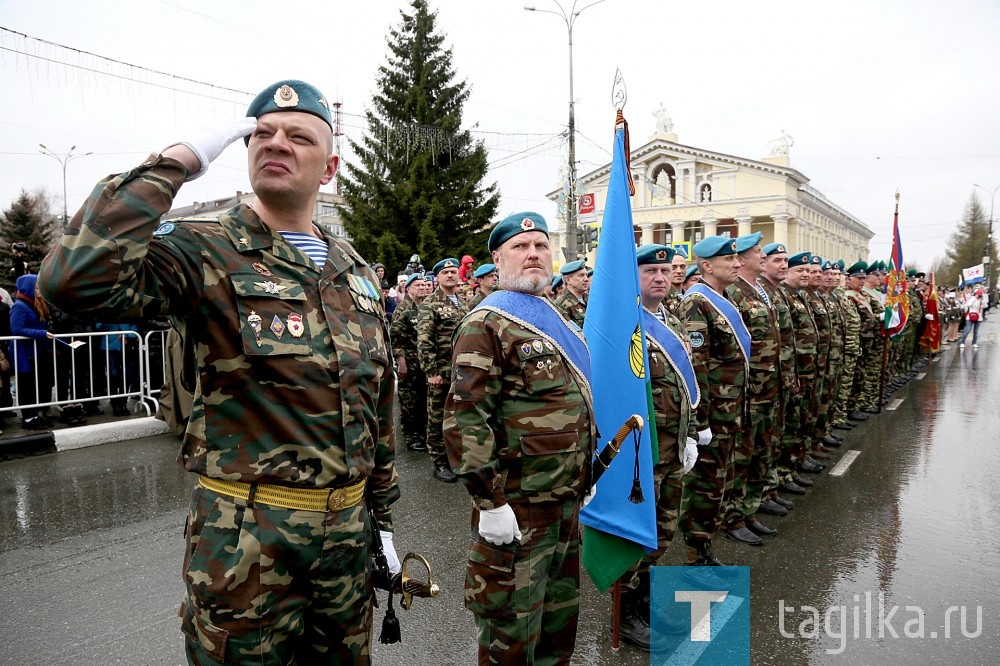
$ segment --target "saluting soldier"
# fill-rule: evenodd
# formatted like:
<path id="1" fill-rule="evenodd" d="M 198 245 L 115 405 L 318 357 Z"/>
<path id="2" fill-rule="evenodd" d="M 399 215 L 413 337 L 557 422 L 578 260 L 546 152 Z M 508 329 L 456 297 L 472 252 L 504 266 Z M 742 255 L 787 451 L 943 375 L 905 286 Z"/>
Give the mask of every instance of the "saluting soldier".
<path id="1" fill-rule="evenodd" d="M 735 283 L 726 292 L 740 313 L 751 338 L 747 395 L 748 419 L 736 439 L 734 457 L 734 478 L 732 492 L 723 516 L 722 527 L 724 534 L 737 542 L 757 546 L 762 545 L 762 536 L 774 536 L 778 531 L 758 521 L 756 515 L 762 499 L 780 435 L 776 410 L 780 388 L 779 363 L 779 331 L 773 303 L 758 281 L 764 269 L 765 256 L 760 245 L 762 231 L 737 238 L 736 247 L 740 260 L 739 274 Z"/>
<path id="2" fill-rule="evenodd" d="M 444 446 L 442 427 L 445 402 L 450 387 L 452 367 L 452 340 L 454 331 L 468 310 L 467 306 L 458 295 L 459 281 L 458 273 L 459 263 L 456 258 L 446 258 L 438 262 L 432 269 L 439 285 L 419 306 L 417 317 L 418 352 L 421 368 L 427 378 L 427 420 L 426 445 L 434 467 L 433 477 L 443 482 L 452 483 L 457 481 L 457 477 L 449 466 Z"/>
<path id="3" fill-rule="evenodd" d="M 712 539 L 718 528 L 733 483 L 733 458 L 736 441 L 745 422 L 747 370 L 751 349 L 750 335 L 732 302 L 725 294 L 726 288 L 736 281 L 740 263 L 734 239 L 711 235 L 693 247 L 701 278 L 685 292 L 681 305 L 681 320 L 687 330 L 701 399 L 696 411 L 698 441 L 698 460 L 690 473 L 684 477 L 679 524 L 685 539 L 685 561 L 687 565 L 721 565 L 712 548 Z"/>
<path id="4" fill-rule="evenodd" d="M 476 269 L 473 276 L 478 282 L 479 287 L 478 292 L 469 302 L 469 311 L 477 305 L 497 288 L 498 280 L 497 270 L 495 264 L 487 263 Z"/>
<path id="5" fill-rule="evenodd" d="M 507 217 L 492 230 L 487 245 L 498 268 L 501 288 L 465 317 L 455 334 L 453 381 L 447 403 L 445 435 L 449 459 L 472 498 L 473 534 L 468 556 L 464 603 L 474 616 L 478 638 L 479 664 L 568 664 L 574 651 L 579 611 L 580 509 L 591 482 L 591 462 L 597 437 L 589 379 L 589 355 L 583 337 L 542 294 L 551 277 L 551 252 L 546 221 L 537 213 L 525 212 Z"/>
<path id="6" fill-rule="evenodd" d="M 399 377 L 398 390 L 400 409 L 400 421 L 406 447 L 414 451 L 426 451 L 427 419 L 427 384 L 426 377 L 420 366 L 417 342 L 417 316 L 419 306 L 430 292 L 430 283 L 422 273 L 414 273 L 406 279 L 404 287 L 405 298 L 393 313 L 390 329 L 393 349 L 396 357 L 397 373 Z"/>
<path id="7" fill-rule="evenodd" d="M 182 323 L 199 365 L 193 405 L 179 461 L 198 476 L 185 529 L 185 598 L 179 613 L 189 664 L 370 663 L 372 531 L 365 507 L 375 512 L 391 569 L 400 570 L 392 543 L 391 504 L 400 496 L 394 462 L 393 406 L 395 395 L 388 334 L 376 275 L 349 244 L 312 222 L 319 188 L 331 181 L 337 168 L 330 105 L 317 88 L 296 79 L 273 83 L 254 98 L 242 120 L 199 133 L 152 156 L 131 171 L 105 179 L 74 218 L 61 241 L 44 261 L 38 284 L 46 297 L 68 313 L 104 321 L 122 318 L 147 319 L 167 315 Z M 160 221 L 184 183 L 202 175 L 231 142 L 246 137 L 250 182 L 257 199 L 252 207 L 242 203 L 213 219 Z"/>
<path id="8" fill-rule="evenodd" d="M 556 307 L 560 309 L 565 317 L 582 329 L 586 313 L 586 299 L 589 294 L 590 282 L 590 274 L 586 268 L 584 260 L 578 260 L 566 264 L 559 270 L 564 285 L 560 294 L 555 301 Z"/>

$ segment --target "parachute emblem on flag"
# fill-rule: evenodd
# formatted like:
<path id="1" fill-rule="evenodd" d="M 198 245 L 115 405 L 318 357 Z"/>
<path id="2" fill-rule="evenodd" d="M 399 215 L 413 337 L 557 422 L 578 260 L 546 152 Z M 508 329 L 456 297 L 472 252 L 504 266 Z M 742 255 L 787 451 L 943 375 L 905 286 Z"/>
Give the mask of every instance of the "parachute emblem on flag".
<path id="1" fill-rule="evenodd" d="M 638 324 L 637 324 L 630 340 L 629 349 L 629 362 L 632 373 L 639 379 L 645 379 L 644 356 L 642 333 Z"/>

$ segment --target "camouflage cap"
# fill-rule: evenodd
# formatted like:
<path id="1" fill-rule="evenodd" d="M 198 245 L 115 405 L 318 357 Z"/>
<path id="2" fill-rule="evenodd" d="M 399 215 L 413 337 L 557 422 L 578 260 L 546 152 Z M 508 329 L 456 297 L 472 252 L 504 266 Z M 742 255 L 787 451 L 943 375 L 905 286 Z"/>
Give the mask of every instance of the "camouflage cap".
<path id="1" fill-rule="evenodd" d="M 460 264 L 457 258 L 447 258 L 438 262 L 432 269 L 434 276 L 436 276 L 443 270 L 449 268 L 458 268 Z"/>
<path id="2" fill-rule="evenodd" d="M 750 250 L 759 244 L 764 234 L 759 231 L 747 235 L 741 236 L 736 239 L 736 249 L 737 253 L 742 253 Z"/>
<path id="3" fill-rule="evenodd" d="M 491 232 L 488 241 L 488 250 L 491 252 L 497 249 L 513 236 L 530 231 L 539 231 L 549 236 L 548 228 L 544 218 L 540 214 L 532 212 L 521 212 L 510 215 L 499 222 Z"/>
<path id="4" fill-rule="evenodd" d="M 653 264 L 667 264 L 671 262 L 675 254 L 675 250 L 667 246 L 658 244 L 645 244 L 637 249 L 636 253 L 638 265 Z"/>
<path id="5" fill-rule="evenodd" d="M 329 104 L 321 92 L 313 86 L 300 80 L 282 80 L 267 87 L 256 96 L 249 106 L 246 113 L 247 117 L 259 118 L 270 113 L 291 111 L 308 113 L 320 118 L 333 130 L 333 123 Z M 249 143 L 249 136 L 244 140 Z"/>
<path id="6" fill-rule="evenodd" d="M 488 263 L 481 266 L 474 272 L 473 276 L 477 279 L 483 278 L 492 273 L 496 271 L 496 266 L 492 263 Z"/>

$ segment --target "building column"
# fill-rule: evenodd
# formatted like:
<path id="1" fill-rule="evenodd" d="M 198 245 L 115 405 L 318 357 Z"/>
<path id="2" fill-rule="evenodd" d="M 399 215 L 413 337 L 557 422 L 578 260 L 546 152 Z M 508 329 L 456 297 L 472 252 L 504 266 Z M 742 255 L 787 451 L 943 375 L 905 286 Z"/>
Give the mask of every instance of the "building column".
<path id="1" fill-rule="evenodd" d="M 708 237 L 717 235 L 717 231 L 718 219 L 711 217 L 706 217 L 701 219 L 701 222 L 703 230 L 703 239 Z"/>
<path id="2" fill-rule="evenodd" d="M 638 225 L 641 231 L 641 238 L 642 244 L 650 244 L 654 243 L 654 223 L 650 222 L 639 223 Z"/>
<path id="3" fill-rule="evenodd" d="M 788 245 L 788 230 L 789 214 L 775 214 L 771 215 L 774 226 L 774 242 Z"/>
<path id="4" fill-rule="evenodd" d="M 684 233 L 686 225 L 684 219 L 674 219 L 669 221 L 669 225 L 671 230 L 671 244 L 681 243 L 685 242 Z"/>
<path id="5" fill-rule="evenodd" d="M 738 225 L 737 236 L 746 236 L 752 232 L 752 225 L 753 217 L 749 215 L 749 206 L 740 206 L 737 210 L 738 215 L 734 218 Z"/>

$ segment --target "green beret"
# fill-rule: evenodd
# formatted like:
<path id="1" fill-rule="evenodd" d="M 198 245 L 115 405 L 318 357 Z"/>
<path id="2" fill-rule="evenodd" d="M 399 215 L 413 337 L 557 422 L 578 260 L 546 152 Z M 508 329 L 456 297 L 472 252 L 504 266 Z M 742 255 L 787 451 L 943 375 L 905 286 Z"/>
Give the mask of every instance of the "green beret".
<path id="1" fill-rule="evenodd" d="M 850 276 L 854 276 L 863 275 L 867 272 L 868 268 L 868 264 L 863 260 L 859 260 L 846 269 L 847 274 Z"/>
<path id="2" fill-rule="evenodd" d="M 731 255 L 736 253 L 736 241 L 728 237 L 716 236 L 709 236 L 696 244 L 693 249 L 696 256 L 702 259 L 707 259 L 719 256 Z"/>
<path id="3" fill-rule="evenodd" d="M 686 270 L 685 277 L 685 282 L 693 276 L 699 274 L 699 268 L 696 266 L 691 266 Z"/>
<path id="4" fill-rule="evenodd" d="M 499 222 L 491 232 L 488 241 L 488 250 L 492 252 L 498 248 L 515 235 L 530 231 L 539 231 L 549 236 L 547 224 L 541 215 L 533 212 L 521 212 L 510 215 Z"/>
<path id="5" fill-rule="evenodd" d="M 835 263 L 838 270 L 842 273 L 845 271 L 845 267 L 846 265 L 843 259 L 838 259 Z"/>
<path id="6" fill-rule="evenodd" d="M 433 273 L 435 277 L 443 270 L 449 268 L 459 268 L 459 263 L 458 259 L 454 258 L 446 258 L 437 263 L 433 268 Z"/>
<path id="7" fill-rule="evenodd" d="M 770 243 L 762 248 L 762 250 L 766 256 L 770 256 L 774 254 L 787 253 L 787 247 L 782 243 Z"/>
<path id="8" fill-rule="evenodd" d="M 822 266 L 823 262 L 823 258 L 817 255 L 812 255 L 810 258 L 809 263 L 813 265 L 817 265 Z"/>
<path id="9" fill-rule="evenodd" d="M 637 249 L 637 265 L 654 264 L 669 264 L 672 260 L 675 254 L 675 250 L 667 246 L 658 244 L 646 244 Z"/>
<path id="10" fill-rule="evenodd" d="M 575 260 L 577 261 L 570 262 L 564 265 L 560 269 L 560 274 L 564 276 L 569 275 L 578 271 L 584 268 L 585 264 L 585 260 Z"/>
<path id="11" fill-rule="evenodd" d="M 788 267 L 790 268 L 798 266 L 808 265 L 811 258 L 811 253 L 807 252 L 803 252 L 793 255 L 788 258 Z"/>
<path id="12" fill-rule="evenodd" d="M 300 80 L 283 80 L 269 86 L 259 93 L 251 103 L 246 112 L 247 117 L 259 118 L 269 113 L 278 112 L 294 111 L 308 113 L 320 118 L 333 130 L 333 124 L 329 104 L 321 92 L 313 86 Z M 249 136 L 245 141 L 249 143 Z"/>
<path id="13" fill-rule="evenodd" d="M 496 266 L 492 263 L 488 263 L 483 265 L 476 270 L 473 275 L 477 279 L 483 278 L 496 271 Z"/>
<path id="14" fill-rule="evenodd" d="M 736 252 L 741 253 L 745 252 L 760 244 L 763 234 L 763 233 L 759 231 L 747 235 L 738 237 L 736 240 Z"/>

